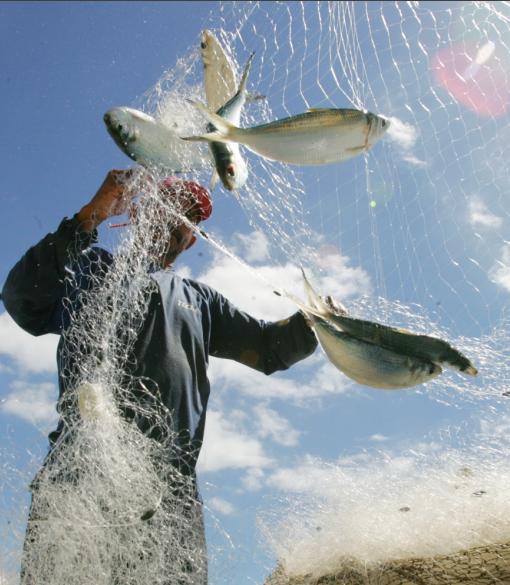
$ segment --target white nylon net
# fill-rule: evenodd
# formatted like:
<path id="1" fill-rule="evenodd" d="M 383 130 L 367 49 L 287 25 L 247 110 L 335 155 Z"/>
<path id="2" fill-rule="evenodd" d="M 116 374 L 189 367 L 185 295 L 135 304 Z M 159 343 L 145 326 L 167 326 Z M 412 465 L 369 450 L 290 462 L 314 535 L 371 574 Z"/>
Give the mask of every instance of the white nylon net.
<path id="1" fill-rule="evenodd" d="M 238 77 L 251 51 L 256 51 L 248 86 L 267 99 L 246 105 L 240 125 L 249 126 L 300 113 L 310 107 L 358 108 L 382 114 L 393 120 L 388 134 L 366 154 L 335 165 L 301 168 L 268 161 L 242 149 L 249 166 L 249 178 L 238 200 L 252 227 L 262 232 L 274 248 L 273 262 L 290 270 L 302 264 L 313 273 L 324 294 L 340 294 L 353 315 L 445 338 L 469 357 L 481 373 L 476 380 L 448 372 L 417 390 L 452 407 L 469 404 L 478 418 L 460 425 L 446 421 L 444 430 L 431 444 L 403 452 L 361 456 L 339 463 L 316 462 L 318 492 L 296 482 L 296 496 L 262 517 L 263 537 L 289 576 L 312 574 L 315 579 L 354 565 L 380 568 L 394 559 L 434 556 L 509 541 L 506 401 L 509 388 L 507 297 L 510 291 L 510 244 L 505 236 L 509 218 L 507 165 L 510 82 L 509 24 L 510 8 L 506 3 L 329 2 L 222 3 L 203 27 L 213 31 L 236 66 Z M 182 476 L 172 476 L 164 455 L 173 443 L 166 413 L 144 393 L 144 381 L 128 379 L 129 352 L 146 309 L 149 282 L 145 273 L 154 251 L 152 234 L 157 196 L 143 185 L 142 175 L 135 177 L 133 188 L 143 191 L 140 223 L 118 246 L 123 259 L 89 300 L 67 337 L 68 349 L 88 348 L 69 386 L 98 388 L 109 420 L 94 416 L 84 425 L 72 405 L 61 405 L 74 438 L 60 447 L 58 462 L 40 476 L 36 553 L 27 562 L 40 583 L 194 583 L 188 565 L 198 565 L 200 543 L 190 546 L 186 536 L 193 524 L 194 492 Z M 199 39 L 136 105 L 170 125 L 177 122 L 186 135 L 203 132 L 204 120 L 184 99 L 204 100 Z M 150 442 L 116 413 L 119 405 L 145 415 L 162 433 L 161 443 Z M 219 186 L 213 195 L 220 210 L 236 204 Z M 185 176 L 207 185 L 211 168 Z M 230 254 L 218 237 L 209 234 L 208 242 Z M 271 287 L 282 285 L 259 271 Z M 303 465 L 301 475 L 310 478 L 310 468 Z"/>

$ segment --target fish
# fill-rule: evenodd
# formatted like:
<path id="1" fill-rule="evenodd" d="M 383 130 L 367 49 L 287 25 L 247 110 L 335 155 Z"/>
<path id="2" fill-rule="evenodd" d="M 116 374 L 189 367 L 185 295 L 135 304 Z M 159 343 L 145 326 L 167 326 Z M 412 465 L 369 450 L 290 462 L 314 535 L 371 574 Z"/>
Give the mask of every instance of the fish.
<path id="1" fill-rule="evenodd" d="M 443 373 L 441 367 L 427 360 L 406 355 L 384 348 L 377 344 L 362 340 L 340 330 L 332 321 L 333 314 L 331 309 L 325 310 L 325 304 L 320 297 L 309 298 L 309 305 L 304 304 L 296 297 L 290 293 L 275 291 L 279 296 L 285 296 L 297 304 L 304 314 L 311 325 L 321 346 L 329 360 L 337 369 L 353 380 L 360 384 L 375 388 L 391 390 L 409 388 L 428 381 Z"/>
<path id="2" fill-rule="evenodd" d="M 216 170 L 211 180 L 210 188 L 213 189 L 219 177 L 227 190 L 231 191 L 235 191 L 242 187 L 246 183 L 248 176 L 248 167 L 240 152 L 239 145 L 235 143 L 211 142 L 209 144 L 215 163 Z M 237 125 L 239 124 L 242 110 L 245 104 L 247 96 L 246 89 L 246 83 L 254 53 L 252 53 L 247 62 L 236 94 L 215 112 L 224 119 Z M 209 123 L 206 130 L 210 133 L 216 130 L 215 126 Z"/>
<path id="3" fill-rule="evenodd" d="M 442 369 L 432 362 L 402 354 L 385 348 L 373 343 L 366 342 L 341 331 L 327 320 L 314 314 L 310 315 L 317 338 L 326 355 L 332 364 L 348 377 L 360 384 L 375 388 L 392 390 L 408 388 L 428 381 L 442 373 Z"/>
<path id="4" fill-rule="evenodd" d="M 151 168 L 155 167 L 166 172 L 176 173 L 204 168 L 209 164 L 209 160 L 200 149 L 191 149 L 186 147 L 184 142 L 180 139 L 176 131 L 149 115 L 138 110 L 127 107 L 116 107 L 104 113 L 104 122 L 109 133 L 119 148 L 128 156 L 139 164 Z"/>
<path id="5" fill-rule="evenodd" d="M 201 34 L 200 41 L 202 61 L 204 68 L 204 86 L 207 104 L 210 109 L 215 112 L 226 103 L 229 98 L 235 94 L 237 88 L 234 63 L 226 54 L 218 40 L 210 30 L 204 30 Z"/>
<path id="6" fill-rule="evenodd" d="M 314 311 L 320 316 L 324 317 L 339 330 L 358 339 L 407 356 L 431 362 L 442 368 L 450 368 L 471 376 L 476 376 L 478 372 L 469 359 L 445 340 L 430 335 L 416 334 L 408 330 L 397 328 L 366 320 L 354 318 L 348 315 L 346 309 L 340 304 L 336 304 L 329 296 L 327 303 L 316 293 L 305 274 L 304 270 L 301 270 L 308 301 Z"/>
<path id="7" fill-rule="evenodd" d="M 201 135 L 187 136 L 182 140 L 192 141 L 235 142 L 243 145 L 253 152 L 269 160 L 298 165 L 317 165 L 330 164 L 349 159 L 368 150 L 381 139 L 390 126 L 390 121 L 384 117 L 354 109 L 314 108 L 300 114 L 249 128 L 240 128 L 207 109 L 201 102 L 189 100 L 216 127 L 216 131 Z"/>

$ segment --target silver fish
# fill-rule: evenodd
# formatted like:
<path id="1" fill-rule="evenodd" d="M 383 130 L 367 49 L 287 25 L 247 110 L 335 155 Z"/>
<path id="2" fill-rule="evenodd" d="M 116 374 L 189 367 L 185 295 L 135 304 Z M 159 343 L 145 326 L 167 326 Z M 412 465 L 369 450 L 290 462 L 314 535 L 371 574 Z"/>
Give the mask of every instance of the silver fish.
<path id="1" fill-rule="evenodd" d="M 216 111 L 235 93 L 237 85 L 236 83 L 235 68 L 231 60 L 227 56 L 221 45 L 212 32 L 208 30 L 204 30 L 201 35 L 201 52 L 204 69 L 204 86 L 206 98 L 208 106 L 211 110 Z"/>
<path id="2" fill-rule="evenodd" d="M 375 322 L 350 317 L 344 307 L 334 303 L 330 296 L 328 302 L 324 302 L 311 285 L 303 270 L 302 272 L 308 301 L 318 315 L 328 320 L 333 326 L 359 340 L 367 342 L 412 358 L 418 358 L 435 364 L 441 367 L 449 367 L 466 374 L 476 376 L 478 372 L 468 358 L 447 342 L 437 337 L 413 333 L 409 331 L 392 327 Z"/>
<path id="3" fill-rule="evenodd" d="M 129 157 L 142 165 L 149 167 L 157 167 L 166 171 L 175 173 L 204 168 L 208 163 L 208 157 L 199 149 L 188 148 L 174 130 L 141 111 L 126 107 L 119 107 L 109 110 L 104 116 L 104 121 L 109 133 L 119 148 Z"/>
<path id="4" fill-rule="evenodd" d="M 211 180 L 211 190 L 216 184 L 218 175 L 226 189 L 233 191 L 239 189 L 245 184 L 248 177 L 248 168 L 246 163 L 241 155 L 239 145 L 235 143 L 209 142 L 210 147 L 215 163 L 216 171 Z M 246 101 L 247 96 L 246 91 L 246 83 L 254 53 L 252 53 L 249 58 L 246 65 L 236 94 L 221 107 L 216 113 L 223 118 L 234 124 L 238 125 L 240 121 L 241 113 Z M 217 129 L 211 124 L 208 124 L 207 129 L 208 132 L 213 132 Z"/>
<path id="5" fill-rule="evenodd" d="M 386 389 L 399 389 L 411 387 L 425 382 L 441 374 L 442 370 L 440 366 L 429 361 L 399 353 L 376 344 L 361 340 L 340 330 L 333 321 L 334 314 L 331 309 L 326 309 L 321 298 L 309 297 L 309 305 L 304 304 L 290 293 L 274 291 L 280 295 L 286 296 L 298 305 L 310 321 L 320 344 L 332 364 L 350 378 L 359 383 L 370 387 Z"/>
<path id="6" fill-rule="evenodd" d="M 326 320 L 311 314 L 313 326 L 321 346 L 332 364 L 350 378 L 360 384 L 376 388 L 387 389 L 399 389 L 411 387 L 425 382 L 439 375 L 442 371 L 440 367 L 428 361 L 401 354 L 384 348 L 376 344 L 365 342 L 339 330 Z"/>
<path id="7" fill-rule="evenodd" d="M 368 150 L 382 137 L 389 127 L 389 120 L 371 113 L 352 109 L 311 109 L 304 113 L 257 126 L 241 129 L 208 110 L 204 105 L 198 102 L 192 102 L 217 129 L 216 132 L 195 136 L 184 137 L 183 140 L 236 142 L 244 145 L 250 150 L 270 160 L 301 165 L 317 165 L 333 163 L 348 159 Z"/>

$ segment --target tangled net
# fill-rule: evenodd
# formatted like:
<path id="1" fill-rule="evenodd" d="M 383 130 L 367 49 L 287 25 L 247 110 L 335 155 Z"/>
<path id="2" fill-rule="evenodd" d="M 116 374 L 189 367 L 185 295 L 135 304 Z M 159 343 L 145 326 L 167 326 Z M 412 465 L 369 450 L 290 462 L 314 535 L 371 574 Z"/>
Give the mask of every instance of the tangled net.
<path id="1" fill-rule="evenodd" d="M 338 166 L 301 170 L 270 162 L 245 152 L 251 173 L 239 201 L 247 225 L 264 233 L 276 251 L 271 259 L 289 272 L 299 264 L 313 267 L 321 292 L 333 294 L 346 269 L 345 257 L 370 280 L 369 287 L 352 286 L 346 304 L 353 314 L 445 338 L 474 361 L 482 375 L 475 381 L 444 375 L 416 391 L 450 407 L 452 419 L 438 436 L 426 438 L 431 447 L 357 458 L 348 466 L 331 462 L 316 481 L 328 485 L 319 494 L 305 485 L 292 497 L 264 524 L 263 537 L 282 567 L 268 582 L 297 583 L 508 583 L 508 486 L 506 401 L 509 387 L 508 345 L 510 328 L 505 303 L 509 288 L 509 244 L 503 231 L 508 221 L 506 162 L 508 158 L 508 4 L 478 2 L 441 7 L 415 2 L 301 2 L 292 3 L 222 2 L 206 25 L 219 37 L 238 74 L 252 50 L 257 50 L 248 84 L 269 98 L 246 106 L 241 125 L 259 124 L 315 106 L 364 108 L 391 116 L 394 133 L 368 155 Z M 116 261 L 105 274 L 68 274 L 68 287 L 85 277 L 90 285 L 63 341 L 64 354 L 78 359 L 62 372 L 68 390 L 59 405 L 66 431 L 35 481 L 29 534 L 35 545 L 25 552 L 26 579 L 52 585 L 72 583 L 194 583 L 201 575 L 203 543 L 192 540 L 201 519 L 194 484 L 171 464 L 175 449 L 171 418 L 148 380 L 131 377 L 131 353 L 154 286 L 149 274 L 152 263 L 163 251 L 153 239 L 156 224 L 171 226 L 183 211 L 161 202 L 153 186 L 163 177 L 152 169 L 134 176 L 129 188 L 141 193 L 138 220 L 118 245 Z M 204 99 L 198 41 L 136 105 L 187 135 L 202 132 L 204 121 L 185 99 Z M 232 201 L 217 191 L 214 196 L 218 213 L 233 212 Z M 204 149 L 205 169 L 188 176 L 206 185 L 212 171 Z M 206 240 L 220 250 L 234 256 L 215 233 Z M 305 477 L 324 464 L 293 470 Z M 457 411 L 468 412 L 470 419 L 459 423 Z"/>

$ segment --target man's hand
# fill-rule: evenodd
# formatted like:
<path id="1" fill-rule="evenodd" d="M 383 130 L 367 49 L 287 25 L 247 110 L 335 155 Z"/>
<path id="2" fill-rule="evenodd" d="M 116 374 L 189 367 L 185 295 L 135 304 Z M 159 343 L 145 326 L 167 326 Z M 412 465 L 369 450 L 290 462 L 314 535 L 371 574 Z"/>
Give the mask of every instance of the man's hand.
<path id="1" fill-rule="evenodd" d="M 76 217 L 80 222 L 82 230 L 88 232 L 92 231 L 106 219 L 126 212 L 132 199 L 136 195 L 136 191 L 130 191 L 126 185 L 127 180 L 133 176 L 133 169 L 127 170 L 113 170 L 109 171 L 103 183 L 93 198 L 77 213 Z"/>

